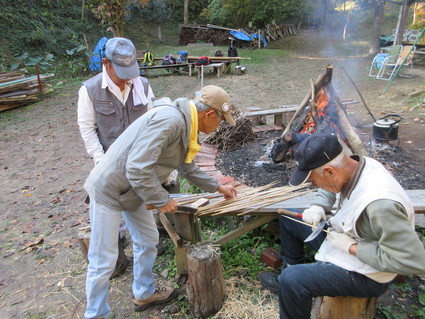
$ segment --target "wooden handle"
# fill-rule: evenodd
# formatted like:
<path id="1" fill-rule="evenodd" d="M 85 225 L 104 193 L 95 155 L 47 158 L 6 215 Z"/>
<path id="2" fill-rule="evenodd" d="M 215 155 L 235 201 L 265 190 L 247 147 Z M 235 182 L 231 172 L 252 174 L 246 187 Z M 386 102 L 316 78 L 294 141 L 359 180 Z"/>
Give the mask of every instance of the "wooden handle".
<path id="1" fill-rule="evenodd" d="M 150 204 L 146 204 L 146 208 L 147 210 L 151 210 L 156 209 L 156 207 Z"/>
<path id="2" fill-rule="evenodd" d="M 278 211 L 277 212 L 281 214 L 292 216 L 300 218 L 302 218 L 302 213 L 299 213 L 283 209 L 278 209 Z"/>
<path id="3" fill-rule="evenodd" d="M 177 247 L 182 247 L 182 240 L 175 230 L 174 228 L 168 219 L 165 215 L 165 214 L 160 212 L 158 215 L 162 224 L 166 230 L 168 234 L 172 240 L 176 248 Z"/>

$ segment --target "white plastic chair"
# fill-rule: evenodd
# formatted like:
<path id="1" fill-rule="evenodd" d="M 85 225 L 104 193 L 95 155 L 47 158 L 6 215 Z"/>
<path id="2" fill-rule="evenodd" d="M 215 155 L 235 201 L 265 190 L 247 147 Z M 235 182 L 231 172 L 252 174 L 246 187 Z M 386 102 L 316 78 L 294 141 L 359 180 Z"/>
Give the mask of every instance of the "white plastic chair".
<path id="1" fill-rule="evenodd" d="M 405 74 L 397 73 L 402 77 L 406 77 L 410 78 L 414 76 L 412 74 L 413 68 L 413 56 L 415 52 L 416 47 L 410 46 L 404 46 L 401 50 L 398 58 L 394 61 L 390 61 L 389 59 L 385 59 L 376 77 L 377 79 L 386 80 L 390 80 L 397 69 L 401 67 L 406 66 L 410 67 L 410 74 Z"/>
<path id="2" fill-rule="evenodd" d="M 372 77 L 377 77 L 378 74 L 382 67 L 384 62 L 396 62 L 399 56 L 402 49 L 402 45 L 394 45 L 389 48 L 389 49 L 387 53 L 378 53 L 374 58 L 371 64 L 371 66 L 369 72 L 369 76 Z"/>

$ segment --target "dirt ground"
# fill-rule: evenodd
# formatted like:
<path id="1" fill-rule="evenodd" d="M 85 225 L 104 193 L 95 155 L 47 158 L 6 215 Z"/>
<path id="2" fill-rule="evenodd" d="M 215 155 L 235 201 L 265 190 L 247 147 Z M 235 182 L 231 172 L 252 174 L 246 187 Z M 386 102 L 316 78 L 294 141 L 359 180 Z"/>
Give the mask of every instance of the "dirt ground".
<path id="1" fill-rule="evenodd" d="M 76 106 L 79 84 L 68 84 L 41 102 L 29 106 L 13 109 L 1 114 L 0 161 L 1 182 L 0 189 L 0 259 L 0 318 L 83 318 L 85 299 L 85 282 L 86 264 L 78 246 L 77 237 L 79 228 L 86 225 L 88 218 L 88 208 L 84 201 L 86 194 L 83 188 L 83 183 L 93 165 L 92 161 L 86 154 L 76 123 Z M 334 66 L 333 85 L 342 100 L 351 99 L 360 101 L 359 96 L 343 71 L 343 66 L 353 79 L 376 118 L 392 113 L 397 113 L 403 116 L 399 129 L 399 146 L 410 160 L 409 164 L 423 176 L 425 151 L 425 111 L 423 106 L 409 112 L 413 104 L 408 101 L 408 94 L 425 88 L 425 66 L 414 66 L 414 78 L 396 78 L 385 95 L 381 94 L 388 82 L 368 77 L 368 71 L 372 58 L 353 54 L 336 55 L 319 43 L 325 43 L 317 30 L 305 30 L 299 36 L 277 43 L 286 54 L 275 58 L 267 65 L 260 67 L 248 67 L 247 74 L 239 76 L 233 74 L 218 78 L 210 75 L 205 78 L 205 84 L 217 84 L 228 90 L 236 106 L 241 109 L 249 107 L 272 108 L 282 105 L 299 104 L 310 89 L 310 78 L 316 79 L 329 63 Z M 125 275 L 111 281 L 110 303 L 115 313 L 115 318 L 163 318 L 167 316 L 153 310 L 135 315 L 132 309 L 131 296 L 131 268 Z M 166 96 L 174 98 L 192 95 L 201 86 L 198 77 L 176 76 L 149 77 L 152 87 L 157 97 Z M 360 138 L 370 143 L 373 120 L 367 113 L 363 105 L 359 103 L 348 107 L 348 112 L 359 131 Z M 422 183 L 413 188 L 424 188 Z"/>

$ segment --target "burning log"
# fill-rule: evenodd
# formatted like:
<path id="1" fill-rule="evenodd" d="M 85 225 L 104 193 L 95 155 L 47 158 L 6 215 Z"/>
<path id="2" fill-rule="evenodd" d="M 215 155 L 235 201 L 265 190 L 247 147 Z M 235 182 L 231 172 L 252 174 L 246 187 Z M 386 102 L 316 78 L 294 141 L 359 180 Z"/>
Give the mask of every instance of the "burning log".
<path id="1" fill-rule="evenodd" d="M 292 149 L 309 135 L 319 132 L 333 132 L 338 134 L 341 138 L 354 153 L 365 156 L 367 152 L 363 144 L 349 121 L 342 103 L 331 84 L 333 67 L 328 65 L 324 74 L 320 75 L 316 81 L 311 81 L 311 89 L 302 102 L 287 126 L 281 137 L 276 140 L 271 151 L 271 158 L 276 162 L 282 162 L 286 159 L 291 156 Z"/>

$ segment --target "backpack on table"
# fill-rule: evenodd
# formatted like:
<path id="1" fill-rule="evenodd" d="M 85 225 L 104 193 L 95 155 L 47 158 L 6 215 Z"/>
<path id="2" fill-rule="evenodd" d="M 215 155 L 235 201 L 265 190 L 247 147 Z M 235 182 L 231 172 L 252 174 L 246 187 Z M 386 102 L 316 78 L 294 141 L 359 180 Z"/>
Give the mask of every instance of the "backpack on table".
<path id="1" fill-rule="evenodd" d="M 238 54 L 236 48 L 232 46 L 230 46 L 228 50 L 228 57 L 238 57 Z"/>
<path id="2" fill-rule="evenodd" d="M 206 56 L 201 56 L 203 57 L 198 58 L 195 64 L 196 66 L 207 65 L 211 63 L 210 59 Z"/>
<path id="3" fill-rule="evenodd" d="M 188 59 L 188 52 L 183 50 L 182 50 L 178 52 L 178 56 L 179 56 L 177 60 L 177 63 L 186 63 Z"/>
<path id="4" fill-rule="evenodd" d="M 221 50 L 216 50 L 215 55 L 215 57 L 223 57 L 223 51 Z"/>
<path id="5" fill-rule="evenodd" d="M 174 57 L 170 54 L 166 55 L 165 55 L 162 62 L 162 65 L 172 65 L 176 64 L 176 58 Z"/>
<path id="6" fill-rule="evenodd" d="M 141 65 L 146 66 L 153 66 L 154 64 L 154 58 L 152 53 L 148 51 L 146 52 L 145 52 L 143 60 L 143 64 Z"/>

